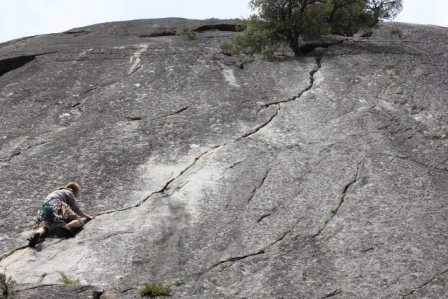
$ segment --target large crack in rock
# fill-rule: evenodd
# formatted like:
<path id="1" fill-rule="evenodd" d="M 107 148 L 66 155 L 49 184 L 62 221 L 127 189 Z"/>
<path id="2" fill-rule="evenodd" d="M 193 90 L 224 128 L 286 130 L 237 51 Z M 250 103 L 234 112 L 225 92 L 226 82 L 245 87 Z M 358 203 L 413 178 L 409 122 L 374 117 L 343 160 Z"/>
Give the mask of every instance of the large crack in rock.
<path id="1" fill-rule="evenodd" d="M 444 65 L 444 56 L 431 54 L 446 48 L 445 33 L 435 28 L 382 24 L 368 40 L 356 38 L 316 52 L 316 57 L 292 58 L 265 61 L 253 58 L 247 63 L 219 54 L 218 45 L 234 35 L 228 31 L 203 32 L 195 42 L 174 35 L 150 36 L 162 32 L 217 24 L 198 21 L 172 19 L 118 23 L 75 29 L 73 34 L 50 35 L 47 49 L 40 36 L 15 43 L 22 55 L 59 50 L 57 55 L 46 57 L 13 74 L 20 84 L 6 82 L 10 75 L 2 76 L 2 116 L 0 140 L 1 155 L 0 202 L 11 204 L 0 212 L 1 269 L 21 283 L 38 283 L 42 289 L 57 289 L 58 271 L 122 296 L 135 296 L 143 283 L 152 280 L 171 284 L 173 297 L 236 297 L 259 298 L 282 297 L 325 298 L 352 297 L 442 297 L 446 274 L 446 230 L 443 223 L 446 216 L 446 146 L 443 95 L 446 90 L 439 65 Z M 20 233 L 30 227 L 37 200 L 54 187 L 54 183 L 78 180 L 84 188 L 82 202 L 87 211 L 98 214 L 75 239 L 63 240 L 48 239 L 35 251 L 22 246 L 26 237 Z M 387 43 L 391 26 L 399 26 L 407 38 Z M 12 57 L 12 43 L 0 48 L 1 57 Z M 55 71 L 65 75 L 47 81 Z M 407 45 L 418 38 L 427 42 Z M 428 43 L 437 43 L 435 51 Z M 25 219 L 17 226 L 15 219 Z"/>
<path id="2" fill-rule="evenodd" d="M 169 188 L 171 183 L 175 181 L 179 177 L 181 177 L 187 170 L 195 165 L 197 161 L 199 161 L 203 155 L 208 154 L 215 150 L 215 149 L 223 146 L 229 143 L 225 143 L 223 144 L 211 147 L 211 148 L 195 158 L 192 163 L 179 172 L 178 177 L 175 177 L 167 182 L 161 189 L 152 193 L 141 201 L 133 205 L 126 207 L 118 209 L 109 210 L 104 212 L 100 212 L 97 214 L 115 214 L 119 212 L 127 211 L 133 208 L 141 206 L 146 201 L 153 196 L 157 194 L 162 194 Z M 267 120 L 256 126 L 252 129 L 248 130 L 248 132 L 243 134 L 232 141 L 230 143 L 239 141 L 250 136 L 254 134 L 270 123 L 275 117 L 278 113 L 279 107 L 277 107 L 273 112 L 272 116 L 269 116 Z M 176 113 L 171 113 L 164 116 L 173 116 L 182 112 L 187 109 L 181 109 Z M 75 103 L 72 108 L 77 108 L 79 109 L 82 103 Z M 270 108 L 265 110 L 269 113 Z M 92 91 L 97 88 L 91 88 Z"/>
<path id="3" fill-rule="evenodd" d="M 257 126 L 251 130 L 230 142 L 214 146 L 203 152 L 192 160 L 192 162 L 181 170 L 178 175 L 167 182 L 165 184 L 159 191 L 155 191 L 139 202 L 134 205 L 122 208 L 98 213 L 98 215 L 114 215 L 119 217 L 119 213 L 126 212 L 132 209 L 140 207 L 151 198 L 158 194 L 165 196 L 172 195 L 173 191 L 168 190 L 175 188 L 172 186 L 176 185 L 176 181 L 181 178 L 188 179 L 188 176 L 183 178 L 190 169 L 197 166 L 199 162 L 203 160 L 203 158 L 213 154 L 217 150 L 226 146 L 226 145 L 240 142 L 258 132 L 269 124 L 277 115 L 280 108 L 276 103 L 277 107 L 271 117 L 268 118 L 267 121 Z M 270 247 L 283 240 L 290 231 L 289 229 L 287 232 L 282 234 L 280 238 L 271 243 L 266 247 Z M 121 233 L 115 233 L 113 234 L 109 234 L 104 238 L 99 239 L 105 241 L 110 238 L 122 235 Z M 262 184 L 266 179 L 269 169 L 263 176 L 261 182 L 256 189 L 260 188 Z M 14 250 L 11 254 L 16 254 L 18 250 Z M 243 258 L 230 258 L 233 260 L 238 260 Z M 3 258 L 7 259 L 8 255 Z M 310 88 L 306 87 L 307 91 Z M 250 196 L 253 197 L 254 193 Z"/>
<path id="4" fill-rule="evenodd" d="M 309 85 L 304 88 L 298 95 L 286 100 L 268 104 L 261 107 L 266 108 L 274 105 L 277 107 L 277 111 L 267 122 L 248 133 L 245 134 L 241 137 L 236 139 L 234 143 L 238 142 L 253 135 L 271 123 L 275 117 L 277 117 L 281 107 L 280 104 L 289 102 L 297 100 L 308 91 L 311 90 L 314 84 L 314 76 L 319 70 L 321 66 L 321 62 L 322 56 L 316 57 L 316 67 L 309 72 Z M 205 270 L 195 274 L 201 276 L 217 267 L 222 265 L 239 261 L 259 255 L 265 254 L 267 250 L 284 240 L 290 233 L 294 230 L 301 219 L 298 219 L 294 225 L 290 228 L 281 234 L 279 238 L 275 239 L 272 243 L 266 245 L 261 249 L 256 252 L 246 254 L 246 255 L 231 257 L 221 261 L 215 263 L 209 267 Z M 265 172 L 261 179 L 259 184 L 253 189 L 248 200 L 249 203 L 254 197 L 256 193 L 263 185 L 265 181 L 271 170 L 269 167 Z M 272 214 L 264 215 L 257 220 L 258 223 L 263 219 L 271 215 Z M 231 165 L 230 168 L 234 167 L 241 162 L 236 163 Z"/>
<path id="5" fill-rule="evenodd" d="M 298 94 L 289 99 L 283 100 L 276 102 L 272 102 L 265 104 L 260 107 L 260 109 L 268 107 L 272 105 L 275 105 L 289 102 L 294 101 L 300 98 L 304 93 L 308 91 L 313 87 L 314 81 L 314 75 L 318 72 L 321 67 L 322 54 L 320 52 L 317 57 L 316 55 L 315 61 L 316 59 L 316 67 L 312 69 L 309 73 L 309 78 L 310 80 L 309 85 Z"/>

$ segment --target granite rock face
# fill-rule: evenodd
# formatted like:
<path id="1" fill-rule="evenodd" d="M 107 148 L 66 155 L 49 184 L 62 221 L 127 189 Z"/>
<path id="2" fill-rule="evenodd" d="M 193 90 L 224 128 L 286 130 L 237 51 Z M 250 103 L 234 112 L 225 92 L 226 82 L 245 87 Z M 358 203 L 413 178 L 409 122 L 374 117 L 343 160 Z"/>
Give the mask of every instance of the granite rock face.
<path id="1" fill-rule="evenodd" d="M 59 271 L 79 279 L 84 286 L 73 294 L 92 291 L 88 285 L 106 289 L 112 297 L 135 297 L 145 281 L 170 283 L 173 297 L 212 298 L 438 298 L 447 297 L 448 265 L 448 184 L 448 49 L 446 28 L 395 23 L 382 24 L 370 38 L 351 38 L 327 48 L 318 48 L 299 60 L 287 54 L 270 61 L 257 58 L 231 57 L 220 54 L 219 43 L 232 39 L 235 22 L 218 20 L 199 21 L 179 19 L 160 19 L 101 24 L 52 35 L 38 36 L 0 44 L 0 190 L 0 255 L 0 271 L 14 278 L 20 285 L 41 285 L 41 292 L 52 294 L 68 290 L 59 285 Z M 85 210 L 98 215 L 74 239 L 46 239 L 36 250 L 24 247 L 40 201 L 53 189 L 71 180 L 80 182 L 82 189 L 81 203 Z M 189 40 L 178 34 L 184 27 L 197 31 L 197 40 Z"/>

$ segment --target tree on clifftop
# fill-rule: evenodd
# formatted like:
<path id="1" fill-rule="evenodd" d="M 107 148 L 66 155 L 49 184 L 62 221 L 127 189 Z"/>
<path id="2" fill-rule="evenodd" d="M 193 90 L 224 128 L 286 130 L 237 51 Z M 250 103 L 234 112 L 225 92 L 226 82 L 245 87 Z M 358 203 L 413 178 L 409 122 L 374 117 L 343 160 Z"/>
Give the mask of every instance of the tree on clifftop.
<path id="1" fill-rule="evenodd" d="M 402 9 L 402 0 L 370 0 L 366 1 L 367 9 L 370 13 L 372 22 L 369 26 L 373 26 L 377 24 L 381 20 L 391 20 L 395 18 Z"/>
<path id="2" fill-rule="evenodd" d="M 250 0 L 250 6 L 257 14 L 244 21 L 244 30 L 238 33 L 231 47 L 235 52 L 242 52 L 247 54 L 262 53 L 268 56 L 272 55 L 284 42 L 292 49 L 296 56 L 300 56 L 302 52 L 302 44 L 304 40 L 315 39 L 327 34 L 334 34 L 350 36 L 362 29 L 370 28 L 376 25 L 380 20 L 393 19 L 402 8 L 402 0 Z"/>

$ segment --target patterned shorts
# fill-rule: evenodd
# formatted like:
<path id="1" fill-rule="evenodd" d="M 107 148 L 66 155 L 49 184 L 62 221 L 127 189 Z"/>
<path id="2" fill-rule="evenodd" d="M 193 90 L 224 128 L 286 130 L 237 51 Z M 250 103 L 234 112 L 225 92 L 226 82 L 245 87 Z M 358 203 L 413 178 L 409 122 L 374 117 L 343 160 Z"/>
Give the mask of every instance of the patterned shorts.
<path id="1" fill-rule="evenodd" d="M 48 213 L 44 212 L 45 208 L 49 208 L 44 205 L 38 212 L 38 217 L 36 223 L 36 228 L 41 228 L 41 227 L 45 228 L 47 233 L 51 231 L 51 226 L 59 224 L 65 224 L 70 222 L 74 220 L 81 220 L 81 218 L 72 211 L 66 204 L 61 203 L 51 207 L 53 212 Z M 84 223 L 82 220 L 81 222 L 83 225 Z"/>

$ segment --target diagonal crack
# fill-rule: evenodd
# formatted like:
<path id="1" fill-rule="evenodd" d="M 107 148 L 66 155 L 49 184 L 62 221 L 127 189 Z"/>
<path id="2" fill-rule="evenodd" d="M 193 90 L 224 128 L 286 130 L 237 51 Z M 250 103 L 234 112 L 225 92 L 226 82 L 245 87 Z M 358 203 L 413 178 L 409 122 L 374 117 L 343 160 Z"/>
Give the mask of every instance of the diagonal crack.
<path id="1" fill-rule="evenodd" d="M 265 122 L 253 129 L 232 141 L 227 142 L 220 145 L 216 145 L 212 146 L 207 150 L 203 152 L 198 156 L 175 177 L 171 179 L 158 191 L 153 192 L 136 204 L 118 209 L 104 211 L 95 214 L 97 216 L 115 213 L 132 209 L 140 206 L 156 194 L 164 194 L 164 197 L 169 196 L 166 192 L 174 181 L 178 179 L 184 174 L 205 156 L 229 144 L 238 142 L 255 134 L 272 122 L 272 121 L 278 115 L 281 108 L 281 103 L 297 100 L 299 98 L 313 87 L 314 83 L 314 74 L 321 68 L 321 57 L 316 57 L 316 66 L 310 73 L 310 84 L 296 96 L 291 99 L 267 104 L 264 108 L 275 105 L 276 109 L 275 113 Z M 225 263 L 227 261 L 235 261 L 244 259 L 248 257 L 257 255 L 264 254 L 266 249 L 271 247 L 286 238 L 287 235 L 292 232 L 299 222 L 301 218 L 298 219 L 293 227 L 288 230 L 277 240 L 257 252 L 240 257 L 231 258 L 213 265 L 207 270 L 199 275 L 201 275 L 221 264 Z M 105 87 L 120 82 L 133 74 L 139 69 L 135 69 L 124 77 L 116 81 L 105 84 L 101 86 L 96 85 L 83 94 L 85 95 L 95 90 L 99 87 Z M 75 107 L 81 111 L 81 106 L 86 101 L 86 97 L 81 103 L 76 103 Z M 12 250 L 14 252 L 27 247 L 25 246 Z M 0 258 L 0 261 L 10 255 L 9 253 Z M 266 179 L 267 173 L 262 182 Z M 183 112 L 179 110 L 178 113 Z"/>
<path id="2" fill-rule="evenodd" d="M 169 180 L 161 190 L 152 193 L 140 202 L 133 206 L 117 210 L 104 212 L 96 215 L 118 212 L 140 206 L 143 203 L 148 200 L 155 194 L 166 194 L 168 197 L 167 191 L 172 183 L 179 178 L 191 168 L 206 155 L 211 153 L 216 150 L 231 143 L 235 143 L 251 136 L 255 134 L 263 128 L 270 124 L 274 118 L 278 115 L 281 108 L 281 103 L 297 100 L 300 97 L 314 86 L 314 76 L 321 66 L 321 57 L 316 57 L 316 66 L 310 73 L 310 84 L 305 88 L 296 96 L 291 99 L 267 104 L 264 108 L 275 105 L 276 107 L 276 111 L 267 121 L 239 137 L 232 141 L 218 145 L 213 146 L 196 157 L 193 162 L 181 171 L 176 177 Z M 225 260 L 217 262 L 204 271 L 198 274 L 199 276 L 227 262 L 234 262 L 265 253 L 267 249 L 268 249 L 285 239 L 296 227 L 301 219 L 300 217 L 291 228 L 286 231 L 277 239 L 263 248 L 253 253 L 241 256 L 231 257 Z M 258 188 L 262 186 L 271 169 L 271 167 L 265 174 L 259 186 L 254 191 L 249 201 L 252 199 Z M 344 192 L 346 192 L 349 186 L 347 186 Z"/>
<path id="3" fill-rule="evenodd" d="M 205 151 L 198 156 L 194 158 L 194 159 L 190 165 L 189 165 L 181 171 L 177 177 L 173 178 L 167 182 L 165 186 L 158 192 L 156 193 L 165 193 L 169 188 L 170 190 L 170 184 L 180 177 L 196 164 L 202 157 L 211 153 L 217 149 L 223 146 L 224 145 L 216 145 Z"/>
<path id="4" fill-rule="evenodd" d="M 220 145 L 216 145 L 212 147 L 194 159 L 193 163 L 185 168 L 178 176 L 168 181 L 164 188 L 157 192 L 153 193 L 143 200 L 142 203 L 151 197 L 154 193 L 165 193 L 171 183 L 180 177 L 189 169 L 195 165 L 197 161 L 205 155 L 220 148 L 229 144 L 238 142 L 255 134 L 268 125 L 277 117 L 281 108 L 281 103 L 290 101 L 292 99 L 281 102 L 275 103 L 270 103 L 266 106 L 264 108 L 275 105 L 276 109 L 275 113 L 265 122 L 253 129 L 247 132 L 241 136 L 230 142 L 224 143 Z M 314 76 L 317 71 L 321 68 L 321 61 L 322 57 L 315 57 L 316 67 L 309 72 L 310 77 L 310 81 L 309 85 L 305 88 L 296 96 L 292 100 L 295 100 L 299 98 L 306 92 L 310 90 L 314 85 Z M 259 188 L 263 184 L 268 174 L 271 169 L 265 174 L 265 175 Z M 256 188 L 253 193 L 249 200 L 250 201 L 253 197 L 255 193 L 258 188 Z"/>
<path id="5" fill-rule="evenodd" d="M 160 190 L 152 192 L 152 193 L 136 204 L 118 209 L 110 210 L 102 212 L 97 213 L 96 215 L 102 215 L 115 213 L 139 207 L 140 206 L 149 199 L 156 194 L 163 194 L 164 196 L 165 197 L 171 195 L 166 192 L 170 189 L 170 186 L 174 181 L 178 179 L 186 172 L 191 168 L 202 158 L 208 154 L 209 154 L 218 148 L 222 146 L 223 145 L 217 145 L 219 146 L 214 146 L 207 150 L 203 152 L 198 156 L 193 159 L 193 161 L 182 170 L 181 170 L 177 176 L 172 178 L 168 181 L 165 184 Z"/>
<path id="6" fill-rule="evenodd" d="M 330 293 L 326 294 L 323 298 L 330 298 L 340 294 L 341 292 L 341 290 L 339 289 L 337 289 L 335 290 Z"/>
<path id="7" fill-rule="evenodd" d="M 313 235 L 312 235 L 311 239 L 313 239 L 317 237 L 322 234 L 322 233 L 326 228 L 328 224 L 337 214 L 340 208 L 344 202 L 346 197 L 349 190 L 357 181 L 359 176 L 359 172 L 361 164 L 363 163 L 365 158 L 362 159 L 362 160 L 357 163 L 356 171 L 353 177 L 350 182 L 346 184 L 341 194 L 338 205 L 336 208 L 332 209 L 332 214 L 330 218 L 326 220 L 322 228 L 318 230 L 318 232 Z"/>
<path id="8" fill-rule="evenodd" d="M 5 254 L 0 257 L 0 261 L 1 261 L 9 256 L 13 255 L 14 253 L 23 249 L 29 248 L 28 247 L 27 245 L 23 245 L 23 246 L 18 247 Z"/>
<path id="9" fill-rule="evenodd" d="M 284 101 L 272 102 L 263 106 L 262 108 L 267 108 L 274 105 L 276 106 L 276 110 L 274 114 L 269 118 L 269 120 L 250 131 L 237 138 L 233 142 L 237 142 L 249 137 L 253 135 L 272 122 L 273 119 L 278 116 L 279 112 L 281 108 L 281 104 L 287 102 L 296 100 L 309 90 L 314 86 L 314 76 L 316 72 L 320 70 L 321 64 L 321 57 L 316 57 L 316 66 L 310 73 L 310 81 L 309 85 L 305 88 L 296 96 L 290 99 Z M 272 247 L 286 238 L 295 228 L 298 224 L 302 218 L 299 218 L 293 226 L 282 234 L 279 238 L 265 247 L 255 252 L 240 256 L 232 257 L 215 263 L 209 267 L 205 270 L 194 275 L 201 276 L 213 269 L 225 263 L 239 261 L 251 257 L 264 254 L 266 250 Z M 267 171 L 258 187 L 253 191 L 251 196 L 248 201 L 252 199 L 256 192 L 264 183 L 271 169 L 270 167 Z M 227 142 L 219 146 L 216 146 L 212 149 L 210 151 L 226 145 L 232 142 Z M 167 189 L 169 184 L 176 179 L 172 179 L 161 191 L 163 192 Z M 195 160 L 195 162 L 201 158 L 204 153 Z M 263 217 L 257 222 L 260 222 L 264 217 Z M 189 168 L 195 163 L 186 169 L 183 173 Z"/>
<path id="10" fill-rule="evenodd" d="M 206 270 L 201 273 L 197 274 L 199 275 L 203 275 L 213 269 L 221 265 L 226 263 L 230 263 L 238 261 L 251 257 L 263 254 L 265 253 L 265 249 L 261 249 L 257 252 L 248 254 L 247 255 L 232 257 L 225 260 L 220 261 L 216 263 L 211 266 Z"/>
<path id="11" fill-rule="evenodd" d="M 239 261 L 248 258 L 259 255 L 262 255 L 266 253 L 266 251 L 285 239 L 296 227 L 302 218 L 299 218 L 296 222 L 277 239 L 271 243 L 266 246 L 255 252 L 240 256 L 231 257 L 221 261 L 215 263 L 209 267 L 205 270 L 196 274 L 197 276 L 201 276 L 205 274 L 215 268 L 221 265 L 226 263 Z"/>
<path id="12" fill-rule="evenodd" d="M 276 110 L 274 114 L 264 123 L 250 131 L 238 138 L 234 141 L 232 142 L 237 142 L 246 138 L 250 137 L 250 136 L 255 134 L 263 128 L 265 127 L 273 121 L 273 119 L 277 117 L 281 108 L 282 107 L 278 104 L 274 104 L 276 105 Z"/>
<path id="13" fill-rule="evenodd" d="M 448 168 L 439 167 L 434 165 L 429 165 L 412 158 L 408 156 L 404 156 L 394 155 L 383 153 L 379 153 L 377 154 L 382 154 L 390 157 L 399 159 L 404 160 L 410 161 L 415 163 L 422 167 L 427 168 L 433 169 L 437 171 L 441 171 L 448 172 Z M 443 164 L 447 161 L 445 161 L 440 164 Z"/>
<path id="14" fill-rule="evenodd" d="M 272 216 L 272 213 L 268 213 L 261 215 L 257 220 L 258 224 L 259 223 L 264 219 L 268 217 Z"/>
<path id="15" fill-rule="evenodd" d="M 431 279 L 423 283 L 423 284 L 412 290 L 408 293 L 404 295 L 402 295 L 402 299 L 406 298 L 410 296 L 424 288 L 430 284 L 440 276 L 441 276 L 448 273 L 448 269 L 447 269 L 443 271 L 435 274 Z"/>
<path id="16" fill-rule="evenodd" d="M 141 64 L 141 56 L 147 49 L 147 45 L 142 45 L 129 59 L 132 64 L 129 70 L 126 74 L 126 75 L 116 80 L 112 80 L 112 81 L 101 84 L 98 84 L 94 85 L 83 92 L 82 92 L 81 96 L 86 96 L 82 101 L 77 103 L 71 107 L 69 108 L 76 108 L 80 111 L 78 112 L 83 112 L 81 106 L 85 103 L 87 99 L 87 95 L 96 90 L 100 88 L 104 88 L 113 85 L 122 81 L 136 73 L 137 71 L 141 69 L 142 65 Z"/>
<path id="17" fill-rule="evenodd" d="M 9 162 L 14 158 L 20 155 L 34 147 L 35 147 L 49 143 L 51 141 L 44 141 L 39 143 L 30 145 L 21 150 L 13 152 L 10 156 L 10 157 L 6 159 L 0 160 L 0 162 Z"/>
<path id="18" fill-rule="evenodd" d="M 184 107 L 176 111 L 163 115 L 150 119 L 151 121 L 161 119 L 167 117 L 173 116 L 181 113 L 189 109 L 188 105 L 187 107 Z M 130 121 L 138 121 L 143 119 L 143 117 L 141 116 L 125 116 L 126 119 Z"/>
<path id="19" fill-rule="evenodd" d="M 268 249 L 274 246 L 278 243 L 282 241 L 295 229 L 302 218 L 299 218 L 293 226 L 282 234 L 279 238 L 265 247 L 261 249 L 256 252 L 241 256 L 231 257 L 227 259 L 218 262 L 214 264 L 204 271 L 198 274 L 199 276 L 203 275 L 216 267 L 229 262 L 233 262 L 242 260 L 251 257 L 259 255 L 265 254 Z M 357 165 L 356 172 L 352 180 L 344 187 L 338 206 L 333 214 L 330 219 L 326 221 L 324 227 L 320 229 L 318 233 L 311 237 L 314 238 L 321 234 L 331 220 L 337 213 L 344 201 L 348 191 L 352 185 L 356 183 L 358 179 L 360 167 L 364 160 L 363 158 Z M 259 222 L 263 219 L 271 215 L 272 214 L 266 214 L 261 217 L 258 221 Z M 336 294 L 331 293 L 329 297 L 336 295 Z"/>
<path id="20" fill-rule="evenodd" d="M 188 107 L 184 107 L 174 112 L 164 115 L 163 115 L 157 118 L 162 118 L 171 116 L 182 113 L 183 112 L 187 110 L 188 109 L 190 108 Z"/>
<path id="21" fill-rule="evenodd" d="M 268 107 L 273 105 L 285 103 L 297 100 L 298 99 L 305 93 L 313 88 L 315 80 L 314 75 L 320 70 L 322 57 L 315 57 L 316 65 L 309 73 L 309 84 L 303 90 L 299 92 L 299 94 L 289 99 L 280 101 L 272 102 L 262 105 L 259 110 L 264 109 Z"/>
<path id="22" fill-rule="evenodd" d="M 251 193 L 250 198 L 249 196 L 248 202 L 250 202 L 254 197 L 258 190 L 262 187 L 272 168 L 268 168 L 270 169 L 267 169 L 261 181 L 260 182 L 254 189 Z"/>

